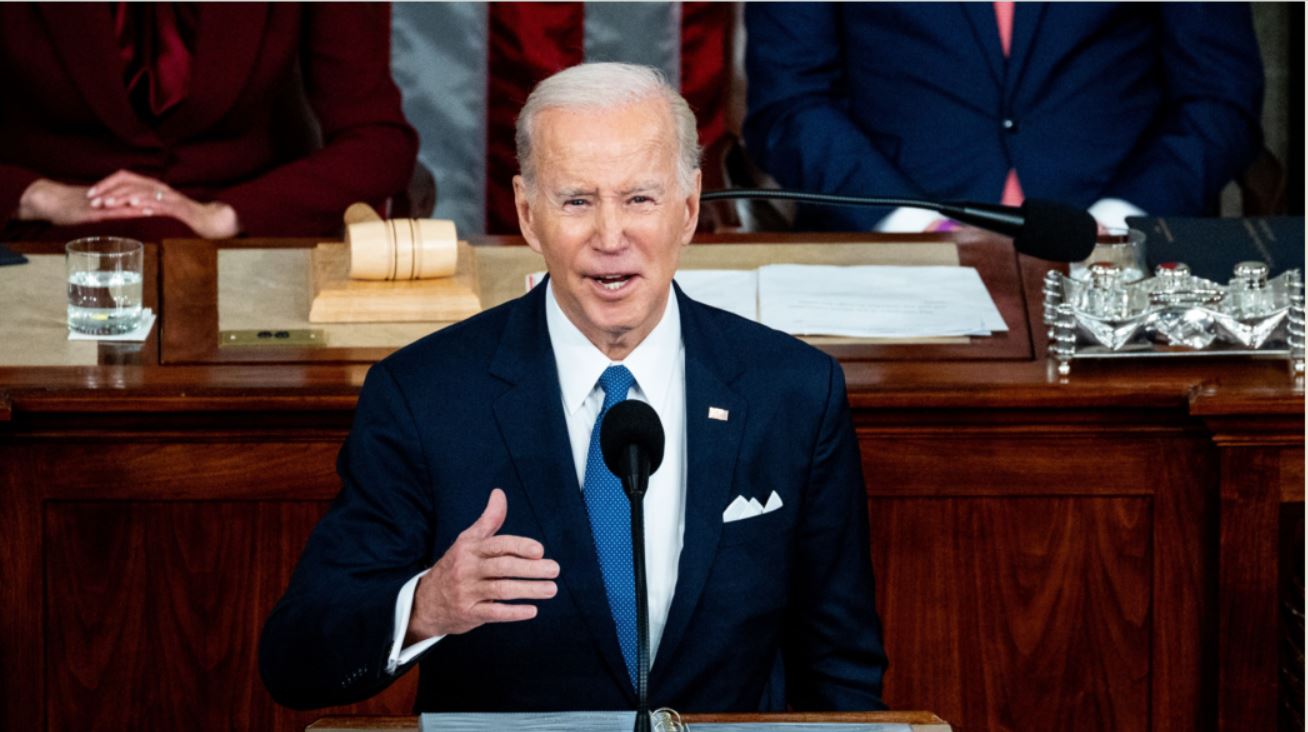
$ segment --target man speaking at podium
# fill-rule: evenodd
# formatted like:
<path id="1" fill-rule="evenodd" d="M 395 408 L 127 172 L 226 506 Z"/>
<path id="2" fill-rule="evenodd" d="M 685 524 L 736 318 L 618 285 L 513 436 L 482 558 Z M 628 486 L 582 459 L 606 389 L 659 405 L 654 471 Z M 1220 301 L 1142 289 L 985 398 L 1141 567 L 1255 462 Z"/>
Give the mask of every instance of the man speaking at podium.
<path id="1" fill-rule="evenodd" d="M 260 645 L 260 673 L 277 701 L 296 708 L 347 704 L 371 697 L 420 660 L 419 711 L 613 710 L 636 709 L 634 597 L 627 498 L 598 454 L 599 423 L 611 405 L 627 397 L 650 403 L 666 431 L 666 452 L 645 497 L 651 655 L 650 706 L 690 711 L 859 710 L 880 709 L 884 656 L 873 594 L 864 487 L 841 368 L 834 360 L 798 340 L 688 299 L 672 282 L 680 254 L 695 232 L 701 186 L 694 116 L 684 100 L 651 68 L 606 63 L 575 66 L 542 82 L 531 94 L 516 123 L 520 175 L 513 181 L 521 229 L 529 245 L 544 256 L 550 277 L 529 294 L 413 343 L 372 367 L 361 392 L 353 428 L 339 456 L 342 491 L 313 533 L 286 592 L 266 623 Z"/>

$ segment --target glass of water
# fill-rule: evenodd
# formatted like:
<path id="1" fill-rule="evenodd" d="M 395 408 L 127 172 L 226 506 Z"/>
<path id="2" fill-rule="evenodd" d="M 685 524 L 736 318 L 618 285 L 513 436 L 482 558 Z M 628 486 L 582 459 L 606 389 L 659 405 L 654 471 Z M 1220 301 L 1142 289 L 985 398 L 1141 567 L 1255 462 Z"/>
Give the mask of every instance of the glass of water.
<path id="1" fill-rule="evenodd" d="M 1084 262 L 1072 262 L 1069 266 L 1069 274 L 1075 280 L 1090 280 L 1090 266 L 1100 263 L 1113 264 L 1120 270 L 1122 283 L 1127 284 L 1141 280 L 1146 276 L 1145 265 L 1145 232 L 1134 229 L 1121 229 L 1113 228 L 1101 233 L 1090 256 Z"/>
<path id="2" fill-rule="evenodd" d="M 127 332 L 136 328 L 142 315 L 143 245 L 140 241 L 117 237 L 91 237 L 74 240 L 66 245 L 67 287 L 68 298 L 67 321 L 70 330 L 89 335 L 113 335 Z"/>

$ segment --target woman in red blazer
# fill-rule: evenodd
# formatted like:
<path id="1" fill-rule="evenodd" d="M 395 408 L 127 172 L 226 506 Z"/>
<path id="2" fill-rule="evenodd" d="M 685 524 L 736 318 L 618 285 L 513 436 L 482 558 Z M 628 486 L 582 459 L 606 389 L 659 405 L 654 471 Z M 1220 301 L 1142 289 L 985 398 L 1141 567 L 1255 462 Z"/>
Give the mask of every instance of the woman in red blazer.
<path id="1" fill-rule="evenodd" d="M 0 4 L 0 88 L 6 89 L 0 111 L 0 240 L 67 239 L 94 233 L 111 233 L 153 240 L 171 236 L 330 235 L 340 230 L 343 210 L 354 200 L 379 204 L 405 187 L 413 171 L 418 137 L 403 117 L 400 94 L 390 75 L 390 9 L 388 4 L 209 3 Z"/>

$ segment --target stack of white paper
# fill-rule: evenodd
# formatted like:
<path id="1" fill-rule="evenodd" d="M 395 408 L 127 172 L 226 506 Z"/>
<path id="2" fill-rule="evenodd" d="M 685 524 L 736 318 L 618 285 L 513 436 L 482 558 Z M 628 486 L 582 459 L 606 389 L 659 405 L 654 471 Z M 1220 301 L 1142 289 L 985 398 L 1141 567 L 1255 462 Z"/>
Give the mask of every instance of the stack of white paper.
<path id="1" fill-rule="evenodd" d="M 678 270 L 674 279 L 691 299 L 734 313 L 750 320 L 758 321 L 758 270 Z"/>
<path id="2" fill-rule="evenodd" d="M 758 270 L 759 322 L 794 335 L 820 335 L 898 338 L 985 335 L 1008 329 L 975 268 L 946 266 L 839 266 L 782 264 L 762 267 Z"/>

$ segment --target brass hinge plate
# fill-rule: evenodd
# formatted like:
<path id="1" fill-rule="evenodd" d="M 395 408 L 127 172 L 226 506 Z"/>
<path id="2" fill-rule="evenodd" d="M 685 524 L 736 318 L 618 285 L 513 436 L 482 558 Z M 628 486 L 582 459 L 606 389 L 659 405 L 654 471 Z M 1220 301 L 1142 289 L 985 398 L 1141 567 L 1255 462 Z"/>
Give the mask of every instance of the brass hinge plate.
<path id="1" fill-rule="evenodd" d="M 326 345 L 324 333 L 322 329 L 264 329 L 262 330 L 224 330 L 219 332 L 219 347 L 259 347 L 263 346 L 300 347 L 321 347 Z"/>

